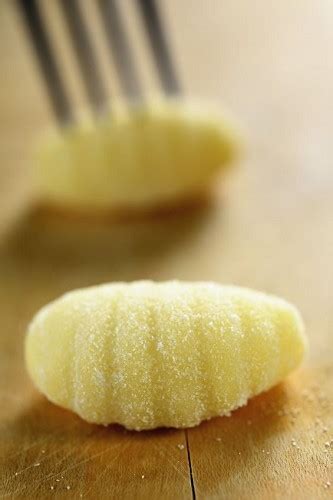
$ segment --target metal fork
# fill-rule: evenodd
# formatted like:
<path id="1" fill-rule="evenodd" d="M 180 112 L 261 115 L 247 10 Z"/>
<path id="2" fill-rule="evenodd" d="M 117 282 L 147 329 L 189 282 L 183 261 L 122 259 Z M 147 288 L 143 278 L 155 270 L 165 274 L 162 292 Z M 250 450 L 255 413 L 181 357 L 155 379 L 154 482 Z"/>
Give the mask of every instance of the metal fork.
<path id="1" fill-rule="evenodd" d="M 63 79 L 60 72 L 52 45 L 38 5 L 38 0 L 17 0 L 18 6 L 27 27 L 56 118 L 61 125 L 65 125 L 74 121 L 74 111 L 70 102 Z M 90 105 L 94 113 L 98 115 L 102 113 L 109 98 L 97 62 L 94 51 L 78 0 L 58 0 L 70 37 L 73 49 L 77 59 L 86 94 Z M 138 77 L 124 25 L 116 0 L 97 0 L 101 23 L 104 29 L 111 55 L 115 62 L 124 94 L 129 101 L 144 99 L 144 93 Z M 154 0 L 134 0 L 139 10 L 149 43 L 163 91 L 166 95 L 180 93 L 180 85 L 173 64 L 160 16 Z"/>

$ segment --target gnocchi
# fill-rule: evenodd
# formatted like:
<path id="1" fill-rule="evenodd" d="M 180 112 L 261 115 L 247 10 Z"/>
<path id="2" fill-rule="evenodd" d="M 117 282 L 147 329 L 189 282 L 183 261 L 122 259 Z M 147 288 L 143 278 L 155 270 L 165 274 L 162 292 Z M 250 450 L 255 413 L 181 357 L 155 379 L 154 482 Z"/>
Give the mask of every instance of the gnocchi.
<path id="1" fill-rule="evenodd" d="M 78 209 L 91 209 L 95 210 L 114 209 L 134 210 L 159 208 L 165 204 L 169 206 L 188 198 L 193 198 L 207 187 L 219 170 L 226 170 L 237 153 L 239 146 L 238 137 L 230 121 L 200 107 L 170 100 L 132 107 L 114 106 L 111 113 L 97 121 L 82 120 L 79 125 L 66 127 L 63 131 L 56 130 L 44 140 L 38 150 L 35 161 L 35 184 L 40 197 L 50 204 Z"/>
<path id="2" fill-rule="evenodd" d="M 129 429 L 143 430 L 159 427 L 189 427 L 215 416 L 229 415 L 231 411 L 245 404 L 249 398 L 274 386 L 301 363 L 307 346 L 302 320 L 296 308 L 282 299 L 247 289 L 206 282 L 193 283 L 172 281 L 166 282 L 137 281 L 132 283 L 113 283 L 70 292 L 41 309 L 31 322 L 26 339 L 25 351 L 28 370 L 37 387 L 53 402 L 75 412 L 87 421 L 102 424 L 119 423 Z"/>

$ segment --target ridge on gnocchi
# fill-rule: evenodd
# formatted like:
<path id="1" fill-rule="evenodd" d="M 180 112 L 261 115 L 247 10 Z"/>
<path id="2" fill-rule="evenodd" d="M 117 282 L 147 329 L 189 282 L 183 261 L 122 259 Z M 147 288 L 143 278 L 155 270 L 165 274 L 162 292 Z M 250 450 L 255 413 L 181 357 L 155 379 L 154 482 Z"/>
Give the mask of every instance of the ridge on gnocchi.
<path id="1" fill-rule="evenodd" d="M 51 401 L 75 412 L 87 421 L 102 424 L 119 423 L 129 429 L 143 430 L 159 427 L 185 427 L 197 425 L 203 420 L 222 415 L 229 415 L 231 411 L 243 405 L 253 396 L 267 390 L 279 382 L 302 362 L 307 346 L 302 320 L 296 308 L 282 299 L 248 289 L 207 282 L 164 282 L 138 281 L 131 283 L 112 283 L 69 292 L 40 310 L 30 324 L 25 345 L 26 363 L 32 379 L 41 392 Z"/>

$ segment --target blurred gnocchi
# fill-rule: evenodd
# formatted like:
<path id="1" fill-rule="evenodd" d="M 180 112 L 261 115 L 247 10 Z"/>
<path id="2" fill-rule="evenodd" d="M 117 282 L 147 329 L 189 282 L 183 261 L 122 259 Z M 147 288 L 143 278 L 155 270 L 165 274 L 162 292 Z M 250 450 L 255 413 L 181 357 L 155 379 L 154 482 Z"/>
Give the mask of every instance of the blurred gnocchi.
<path id="1" fill-rule="evenodd" d="M 130 429 L 140 430 L 161 427 L 184 427 L 197 425 L 203 420 L 220 415 L 229 415 L 231 411 L 245 404 L 249 398 L 272 387 L 299 365 L 303 358 L 307 344 L 300 315 L 296 309 L 284 300 L 247 289 L 202 282 L 195 283 L 138 281 L 131 283 L 113 283 L 70 292 L 42 309 L 35 317 L 29 327 L 25 349 L 28 370 L 37 387 L 54 403 L 74 411 L 87 421 L 102 424 L 118 423 Z"/>
<path id="2" fill-rule="evenodd" d="M 239 148 L 239 140 L 234 128 L 226 118 L 222 119 L 214 112 L 198 107 L 187 105 L 179 101 L 168 101 L 145 105 L 140 105 L 129 107 L 113 106 L 112 112 L 97 121 L 83 120 L 80 125 L 73 125 L 62 131 L 56 130 L 45 139 L 38 151 L 35 163 L 35 183 L 40 197 L 53 205 L 83 209 L 125 209 L 144 210 L 158 208 L 180 202 L 184 199 L 193 198 L 205 190 L 219 170 L 229 167 Z"/>

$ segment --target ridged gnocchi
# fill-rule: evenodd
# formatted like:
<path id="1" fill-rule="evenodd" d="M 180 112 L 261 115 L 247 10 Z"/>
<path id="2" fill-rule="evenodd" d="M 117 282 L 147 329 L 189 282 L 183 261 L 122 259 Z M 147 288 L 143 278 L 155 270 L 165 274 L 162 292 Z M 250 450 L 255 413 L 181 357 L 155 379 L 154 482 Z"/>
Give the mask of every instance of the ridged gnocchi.
<path id="1" fill-rule="evenodd" d="M 182 427 L 193 426 L 214 416 L 227 415 L 233 410 L 245 404 L 249 398 L 272 387 L 299 365 L 303 358 L 307 344 L 300 315 L 292 305 L 281 299 L 247 289 L 206 282 L 191 283 L 174 281 L 158 283 L 147 281 L 129 283 L 114 283 L 73 291 L 44 307 L 31 322 L 26 339 L 25 351 L 28 370 L 37 387 L 53 402 L 75 412 L 87 421 L 102 424 L 119 423 L 129 429 L 139 430 L 160 427 Z"/>
<path id="2" fill-rule="evenodd" d="M 204 190 L 218 171 L 229 166 L 239 147 L 238 137 L 229 120 L 200 107 L 191 106 L 179 101 L 172 100 L 131 107 L 113 106 L 112 112 L 97 121 L 83 120 L 79 125 L 71 126 L 64 130 L 56 130 L 44 140 L 37 153 L 35 164 L 35 180 L 39 196 L 49 203 L 67 207 L 89 209 L 149 209 L 179 202 L 184 199 L 193 197 Z"/>

